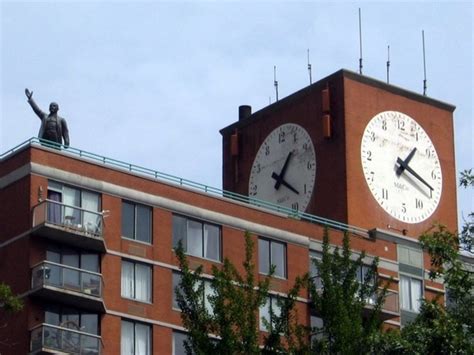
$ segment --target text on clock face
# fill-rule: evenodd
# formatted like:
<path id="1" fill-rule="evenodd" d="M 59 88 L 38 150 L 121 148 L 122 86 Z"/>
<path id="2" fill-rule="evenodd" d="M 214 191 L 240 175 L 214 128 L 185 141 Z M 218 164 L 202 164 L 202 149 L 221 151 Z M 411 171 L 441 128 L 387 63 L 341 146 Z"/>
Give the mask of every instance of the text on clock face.
<path id="1" fill-rule="evenodd" d="M 374 198 L 385 211 L 394 217 L 404 222 L 411 223 L 418 223 L 428 218 L 434 211 L 439 203 L 442 187 L 442 179 L 441 166 L 434 146 L 426 132 L 414 119 L 403 113 L 395 111 L 385 111 L 374 116 L 367 125 L 362 138 L 361 147 L 361 161 L 365 179 Z"/>

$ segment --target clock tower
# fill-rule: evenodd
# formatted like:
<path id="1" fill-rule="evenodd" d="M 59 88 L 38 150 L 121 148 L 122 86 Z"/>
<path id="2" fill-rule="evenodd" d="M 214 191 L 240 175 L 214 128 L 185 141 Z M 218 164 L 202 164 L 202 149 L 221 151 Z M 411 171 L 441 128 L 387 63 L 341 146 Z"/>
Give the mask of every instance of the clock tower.
<path id="1" fill-rule="evenodd" d="M 254 113 L 248 105 L 239 107 L 239 121 L 221 130 L 223 138 L 223 189 L 268 202 L 367 229 L 380 228 L 417 237 L 436 222 L 447 225 L 452 231 L 457 229 L 455 164 L 454 157 L 453 106 L 346 70 L 341 70 L 317 82 Z"/>

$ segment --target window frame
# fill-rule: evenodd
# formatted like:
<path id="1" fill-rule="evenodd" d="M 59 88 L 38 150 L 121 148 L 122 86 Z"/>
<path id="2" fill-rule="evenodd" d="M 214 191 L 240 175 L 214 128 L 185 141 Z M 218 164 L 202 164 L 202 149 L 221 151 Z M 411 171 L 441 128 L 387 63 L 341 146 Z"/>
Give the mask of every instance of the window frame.
<path id="1" fill-rule="evenodd" d="M 259 274 L 266 275 L 270 274 L 261 270 L 261 263 L 260 256 L 261 254 L 260 241 L 267 242 L 268 244 L 268 251 L 267 255 L 269 264 L 268 265 L 268 270 L 270 270 L 272 265 L 279 266 L 273 263 L 274 256 L 273 258 L 272 244 L 279 244 L 283 246 L 283 259 L 284 257 L 283 266 L 283 276 L 275 273 L 274 272 L 273 277 L 285 280 L 288 278 L 288 270 L 287 263 L 288 265 L 287 248 L 287 244 L 283 242 L 269 238 L 259 236 L 258 239 L 259 266 Z M 275 272 L 277 269 L 275 267 Z"/>
<path id="2" fill-rule="evenodd" d="M 120 350 L 122 354 L 122 341 L 123 339 L 122 334 L 123 330 L 123 325 L 124 323 L 128 323 L 132 324 L 133 330 L 132 338 L 133 348 L 133 354 L 136 354 L 137 351 L 136 346 L 136 326 L 138 325 L 145 326 L 149 329 L 148 336 L 149 334 L 148 341 L 148 346 L 150 351 L 148 355 L 154 354 L 153 353 L 153 325 L 148 323 L 136 321 L 128 319 L 122 318 L 121 321 L 120 343 Z"/>
<path id="3" fill-rule="evenodd" d="M 123 199 L 121 207 L 121 238 L 148 245 L 153 245 L 153 207 L 144 204 L 138 203 L 128 200 Z M 149 241 L 145 241 L 143 240 L 137 239 L 138 213 L 138 207 L 142 207 L 148 210 L 149 214 Z M 124 204 L 133 205 L 133 236 L 124 235 Z"/>
<path id="4" fill-rule="evenodd" d="M 281 306 L 278 305 L 278 301 L 279 299 L 277 296 L 273 295 L 267 295 L 265 303 L 259 307 L 259 330 L 265 332 L 270 332 L 272 327 L 274 326 L 274 321 L 271 317 L 272 311 L 274 315 L 277 314 L 281 315 Z M 269 310 L 268 314 L 270 318 L 270 320 L 266 320 L 269 322 L 271 328 L 270 329 L 266 328 L 265 324 L 263 322 L 263 318 L 267 319 L 266 318 L 262 313 L 262 309 L 267 305 L 267 302 L 269 306 Z M 278 311 L 277 313 L 273 311 L 273 307 L 277 307 Z"/>
<path id="5" fill-rule="evenodd" d="M 419 314 L 420 312 L 421 302 L 424 297 L 424 280 L 421 278 L 410 274 L 400 273 L 399 289 L 400 305 L 400 310 L 405 312 L 409 312 Z M 409 308 L 404 308 L 404 297 L 402 289 L 402 278 L 409 279 L 409 291 L 408 289 L 409 297 L 408 301 L 409 303 Z M 416 300 L 413 299 L 412 294 L 412 284 L 413 280 L 420 281 L 420 297 Z M 415 302 L 419 303 L 417 309 L 414 308 L 414 304 Z"/>
<path id="6" fill-rule="evenodd" d="M 207 298 L 214 295 L 214 289 L 212 289 L 211 280 L 205 278 L 201 278 L 200 281 L 204 283 L 203 291 L 203 295 L 202 295 L 204 302 L 205 307 L 208 312 L 212 317 L 213 313 L 214 315 L 211 303 Z M 181 281 L 182 273 L 177 271 L 172 271 L 172 309 L 177 311 L 182 312 L 182 311 L 177 302 L 177 297 L 175 289 L 177 286 L 178 288 Z"/>
<path id="7" fill-rule="evenodd" d="M 153 265 L 132 260 L 128 259 L 121 259 L 121 296 L 122 298 L 144 303 L 151 304 L 153 303 Z M 146 267 L 150 270 L 149 277 L 149 292 L 148 296 L 149 300 L 144 300 L 137 298 L 137 265 L 141 265 Z M 134 296 L 130 297 L 124 294 L 124 283 L 123 276 L 124 276 L 123 272 L 124 268 L 123 267 L 124 263 L 128 263 L 133 265 L 133 295 Z"/>
<path id="8" fill-rule="evenodd" d="M 185 254 L 214 262 L 221 263 L 223 258 L 222 245 L 223 238 L 222 237 L 222 226 L 218 224 L 212 223 L 202 220 L 178 214 L 173 214 L 172 219 L 172 240 L 173 250 L 177 248 L 177 244 L 181 239 L 182 244 Z M 209 226 L 217 229 L 218 233 L 218 237 L 217 240 L 219 245 L 217 246 L 218 258 L 214 259 L 206 256 L 205 243 L 205 226 Z M 201 225 L 201 238 L 200 243 L 201 247 L 201 251 L 200 256 L 189 252 L 188 248 L 189 232 L 189 222 L 198 223 Z M 186 231 L 185 230 L 186 235 L 183 237 L 176 235 L 177 231 L 175 231 L 175 220 L 179 218 L 185 221 Z"/>

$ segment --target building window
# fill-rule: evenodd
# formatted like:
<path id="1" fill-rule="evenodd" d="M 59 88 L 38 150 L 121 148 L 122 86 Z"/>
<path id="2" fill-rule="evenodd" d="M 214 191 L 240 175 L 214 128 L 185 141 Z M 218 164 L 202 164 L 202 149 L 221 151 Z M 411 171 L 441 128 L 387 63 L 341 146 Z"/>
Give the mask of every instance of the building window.
<path id="1" fill-rule="evenodd" d="M 421 304 L 422 292 L 422 280 L 404 275 L 400 275 L 400 295 L 401 309 L 409 311 L 418 313 L 420 309 Z"/>
<path id="2" fill-rule="evenodd" d="M 63 328 L 67 328 L 75 331 L 79 331 L 90 334 L 99 335 L 99 315 L 95 313 L 85 312 L 75 308 L 69 307 L 64 307 L 57 305 L 47 305 L 45 308 L 45 324 L 56 326 Z"/>
<path id="3" fill-rule="evenodd" d="M 61 224 L 79 228 L 91 233 L 100 234 L 102 226 L 101 223 L 102 219 L 101 212 L 101 202 L 100 194 L 93 192 L 66 185 L 53 181 L 49 181 L 47 195 L 48 205 L 47 216 L 49 222 L 56 224 Z"/>
<path id="4" fill-rule="evenodd" d="M 173 215 L 173 247 L 176 248 L 180 239 L 186 253 L 190 255 L 217 261 L 221 261 L 221 230 L 219 226 L 210 224 L 203 222 L 176 215 Z"/>
<path id="5" fill-rule="evenodd" d="M 212 305 L 210 301 L 210 297 L 217 295 L 211 285 L 211 282 L 207 280 L 202 280 L 204 282 L 203 295 L 204 305 L 209 315 L 213 315 L 214 314 Z M 172 295 L 172 306 L 174 309 L 181 310 L 177 300 L 177 296 L 176 289 L 180 287 L 181 280 L 182 274 L 177 272 L 173 272 L 172 277 L 172 288 L 173 286 Z M 199 284 L 196 284 L 196 288 L 199 287 Z"/>
<path id="6" fill-rule="evenodd" d="M 152 208 L 150 207 L 125 201 L 122 201 L 122 235 L 123 237 L 147 243 L 151 243 L 152 239 Z"/>
<path id="7" fill-rule="evenodd" d="M 184 343 L 187 339 L 187 334 L 180 332 L 173 331 L 173 345 L 172 354 L 175 355 L 187 355 Z"/>
<path id="8" fill-rule="evenodd" d="M 122 297 L 128 298 L 151 303 L 152 301 L 152 270 L 151 266 L 145 264 L 122 260 L 121 287 L 121 293 Z"/>
<path id="9" fill-rule="evenodd" d="M 264 304 L 260 308 L 260 321 L 259 323 L 261 331 L 270 331 L 269 327 L 274 327 L 276 318 L 280 317 L 281 313 L 281 308 L 276 297 L 272 296 L 268 296 Z"/>
<path id="10" fill-rule="evenodd" d="M 272 240 L 261 238 L 260 237 L 258 242 L 259 254 L 259 272 L 263 274 L 269 274 L 272 265 L 276 266 L 275 267 L 274 276 L 282 278 L 286 278 L 286 244 Z"/>
<path id="11" fill-rule="evenodd" d="M 152 355 L 152 346 L 151 342 L 152 334 L 152 330 L 151 326 L 143 323 L 122 320 L 121 329 L 121 355 Z"/>

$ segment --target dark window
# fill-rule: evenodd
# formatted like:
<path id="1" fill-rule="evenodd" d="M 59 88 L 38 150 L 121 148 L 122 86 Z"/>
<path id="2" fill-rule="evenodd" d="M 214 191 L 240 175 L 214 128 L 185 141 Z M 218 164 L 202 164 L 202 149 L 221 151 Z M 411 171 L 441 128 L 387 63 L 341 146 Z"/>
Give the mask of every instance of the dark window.
<path id="1" fill-rule="evenodd" d="M 187 254 L 216 261 L 221 261 L 221 230 L 219 226 L 187 218 L 182 216 L 174 215 L 173 218 L 173 246 L 176 248 L 180 239 L 184 249 Z"/>
<path id="2" fill-rule="evenodd" d="M 45 323 L 51 325 L 57 326 L 96 335 L 99 335 L 100 331 L 99 322 L 99 315 L 94 313 L 86 312 L 70 307 L 65 307 L 57 305 L 47 305 L 45 312 Z"/>
<path id="3" fill-rule="evenodd" d="M 122 201 L 122 236 L 126 238 L 132 239 L 148 243 L 151 243 L 152 225 L 152 208 L 147 206 L 136 204 L 130 202 Z"/>

